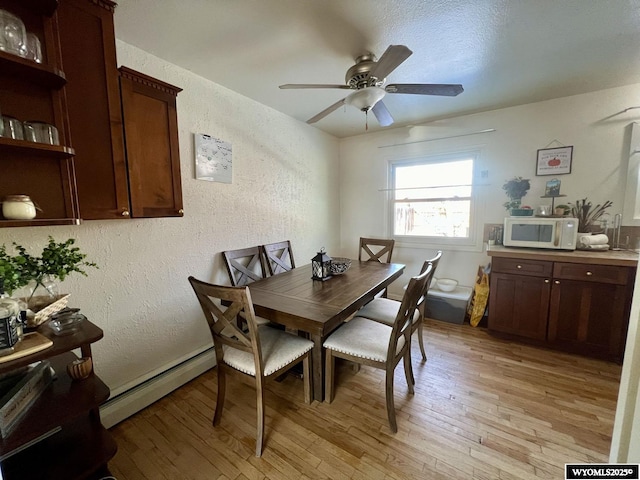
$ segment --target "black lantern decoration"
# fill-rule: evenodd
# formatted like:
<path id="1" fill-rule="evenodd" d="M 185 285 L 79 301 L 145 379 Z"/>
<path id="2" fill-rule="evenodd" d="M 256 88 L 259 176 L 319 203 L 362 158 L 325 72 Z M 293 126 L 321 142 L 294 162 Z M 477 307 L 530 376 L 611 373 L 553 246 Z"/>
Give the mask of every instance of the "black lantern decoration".
<path id="1" fill-rule="evenodd" d="M 312 259 L 312 279 L 322 281 L 328 280 L 331 276 L 330 269 L 331 259 L 322 248 Z"/>

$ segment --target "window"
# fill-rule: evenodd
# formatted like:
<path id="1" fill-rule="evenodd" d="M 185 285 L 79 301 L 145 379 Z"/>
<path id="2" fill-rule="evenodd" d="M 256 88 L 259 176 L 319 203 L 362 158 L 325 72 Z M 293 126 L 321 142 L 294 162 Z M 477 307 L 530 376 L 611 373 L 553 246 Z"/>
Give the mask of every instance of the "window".
<path id="1" fill-rule="evenodd" d="M 475 154 L 464 153 L 455 155 L 432 157 L 408 161 L 395 161 L 390 163 L 393 236 L 426 237 L 444 243 L 468 243 L 472 236 L 473 190 L 472 186 Z"/>

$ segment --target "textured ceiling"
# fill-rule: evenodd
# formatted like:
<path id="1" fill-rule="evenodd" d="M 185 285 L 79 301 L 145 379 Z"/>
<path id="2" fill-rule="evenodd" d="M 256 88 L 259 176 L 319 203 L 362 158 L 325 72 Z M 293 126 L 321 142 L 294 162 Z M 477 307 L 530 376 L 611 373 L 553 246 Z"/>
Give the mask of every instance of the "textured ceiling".
<path id="1" fill-rule="evenodd" d="M 387 83 L 461 83 L 466 91 L 456 97 L 389 94 L 383 100 L 398 126 L 418 124 L 453 116 L 517 105 L 640 82 L 640 0 L 119 0 L 115 16 L 116 36 L 123 41 L 304 122 L 350 93 L 339 89 L 281 90 L 277 86 L 287 83 L 343 84 L 346 71 L 358 56 L 370 51 L 379 57 L 391 43 L 406 45 L 415 53 L 387 77 Z M 365 115 L 352 106 L 342 107 L 313 125 L 340 138 L 365 133 Z M 374 116 L 369 114 L 369 132 L 381 129 Z"/>

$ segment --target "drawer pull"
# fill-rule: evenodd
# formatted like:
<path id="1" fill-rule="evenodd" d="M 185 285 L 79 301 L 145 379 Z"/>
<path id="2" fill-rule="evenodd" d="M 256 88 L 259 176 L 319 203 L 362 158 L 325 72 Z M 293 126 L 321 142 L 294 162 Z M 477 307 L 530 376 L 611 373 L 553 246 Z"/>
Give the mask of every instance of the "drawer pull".
<path id="1" fill-rule="evenodd" d="M 592 276 L 593 274 L 593 272 L 589 271 L 587 271 L 586 274 L 588 276 Z"/>
<path id="2" fill-rule="evenodd" d="M 545 283 L 547 284 L 551 282 L 550 281 L 549 279 L 545 279 L 544 282 Z"/>
<path id="3" fill-rule="evenodd" d="M 522 265 L 517 265 L 516 269 L 517 268 L 518 269 L 522 269 Z"/>
<path id="4" fill-rule="evenodd" d="M 560 281 L 559 280 L 555 280 L 554 283 L 554 284 L 559 285 L 560 283 Z"/>

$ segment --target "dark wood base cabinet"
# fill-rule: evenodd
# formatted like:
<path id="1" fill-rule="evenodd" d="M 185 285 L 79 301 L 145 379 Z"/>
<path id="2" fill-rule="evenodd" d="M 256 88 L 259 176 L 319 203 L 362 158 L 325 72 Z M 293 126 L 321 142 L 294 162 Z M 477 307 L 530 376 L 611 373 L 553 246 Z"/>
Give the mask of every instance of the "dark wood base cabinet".
<path id="1" fill-rule="evenodd" d="M 490 308 L 489 327 L 494 330 L 534 339 L 545 340 L 547 331 L 547 313 L 550 295 L 550 280 L 537 277 L 529 277 L 522 275 L 516 275 L 497 273 L 492 273 L 490 287 L 492 298 L 492 304 Z"/>
<path id="2" fill-rule="evenodd" d="M 496 334 L 525 340 L 552 348 L 593 357 L 621 362 L 624 352 L 636 268 L 627 266 L 580 263 L 574 263 L 577 259 L 570 257 L 572 262 L 508 258 L 501 256 L 492 259 L 492 269 L 490 287 L 488 329 Z"/>
<path id="3" fill-rule="evenodd" d="M 79 331 L 72 335 L 58 337 L 45 325 L 38 330 L 54 342 L 52 347 L 25 357 L 0 364 L 0 374 L 8 372 L 33 362 L 48 359 L 56 374 L 55 379 L 29 409 L 23 419 L 7 437 L 0 439 L 0 477 L 4 480 L 96 480 L 108 475 L 108 461 L 116 454 L 117 446 L 110 434 L 100 422 L 98 406 L 109 397 L 109 388 L 93 373 L 85 380 L 74 381 L 67 375 L 66 366 L 78 357 L 70 350 L 80 348 L 83 356 L 91 356 L 91 344 L 103 337 L 103 331 L 88 321 L 84 321 Z"/>

